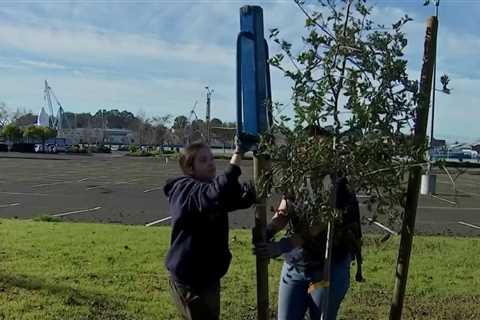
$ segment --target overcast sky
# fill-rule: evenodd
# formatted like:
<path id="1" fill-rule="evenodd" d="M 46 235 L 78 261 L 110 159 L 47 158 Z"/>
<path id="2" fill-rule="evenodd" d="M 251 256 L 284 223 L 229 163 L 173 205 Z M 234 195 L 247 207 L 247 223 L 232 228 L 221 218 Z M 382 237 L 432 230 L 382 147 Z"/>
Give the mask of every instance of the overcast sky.
<path id="1" fill-rule="evenodd" d="M 195 101 L 199 102 L 196 111 L 203 119 L 205 112 L 205 86 L 213 87 L 212 116 L 231 121 L 235 120 L 235 44 L 239 26 L 239 7 L 248 4 L 262 5 L 264 11 L 265 29 L 278 27 L 285 38 L 298 41 L 303 29 L 304 18 L 292 0 L 278 1 L 57 1 L 4 1 L 0 9 L 0 101 L 4 101 L 11 109 L 24 108 L 36 113 L 45 103 L 43 99 L 43 81 L 47 79 L 66 111 L 93 113 L 100 108 L 116 108 L 150 116 L 170 114 L 188 114 Z M 438 42 L 438 76 L 447 72 L 451 79 L 452 94 L 448 96 L 441 94 L 437 95 L 436 123 L 436 136 L 452 139 L 475 140 L 480 138 L 480 33 L 477 28 L 480 14 L 480 1 L 468 0 L 442 0 L 440 8 L 440 26 Z M 418 77 L 420 69 L 426 18 L 434 12 L 433 6 L 423 7 L 423 0 L 379 0 L 368 2 L 377 6 L 373 14 L 379 22 L 393 23 L 406 13 L 414 19 L 405 29 L 409 39 L 408 56 L 410 76 Z M 274 99 L 287 105 L 290 95 L 289 84 L 277 70 L 272 73 L 272 88 Z M 271 54 L 279 50 L 274 44 L 270 44 Z"/>

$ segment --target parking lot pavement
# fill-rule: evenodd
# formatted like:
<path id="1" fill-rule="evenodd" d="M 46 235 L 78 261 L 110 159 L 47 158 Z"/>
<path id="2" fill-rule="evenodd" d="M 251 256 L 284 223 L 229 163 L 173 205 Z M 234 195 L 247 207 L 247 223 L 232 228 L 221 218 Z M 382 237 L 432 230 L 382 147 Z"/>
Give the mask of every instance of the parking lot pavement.
<path id="1" fill-rule="evenodd" d="M 55 215 L 65 221 L 133 224 L 144 225 L 168 217 L 168 202 L 162 191 L 165 180 L 181 173 L 175 160 L 167 163 L 162 159 L 125 157 L 116 153 L 111 155 L 77 156 L 53 155 L 55 159 L 15 157 L 14 154 L 7 157 L 0 157 L 0 217 L 30 218 L 42 215 Z M 480 226 L 480 176 L 475 172 L 467 172 L 456 181 L 456 193 L 447 175 L 438 175 L 437 196 L 421 196 L 417 216 L 417 232 L 424 234 L 470 235 L 480 235 L 480 230 L 458 223 L 462 222 Z M 230 213 L 230 223 L 233 228 L 252 228 L 254 221 L 253 209 Z M 247 180 L 252 178 L 252 161 L 244 161 L 242 179 Z M 367 224 L 364 228 L 368 231 L 384 232 L 375 226 Z M 219 173 L 227 165 L 227 161 L 217 161 Z M 362 215 L 366 217 L 372 215 L 361 205 Z M 277 203 L 278 197 L 274 197 L 268 207 Z M 165 219 L 164 224 L 170 223 Z"/>

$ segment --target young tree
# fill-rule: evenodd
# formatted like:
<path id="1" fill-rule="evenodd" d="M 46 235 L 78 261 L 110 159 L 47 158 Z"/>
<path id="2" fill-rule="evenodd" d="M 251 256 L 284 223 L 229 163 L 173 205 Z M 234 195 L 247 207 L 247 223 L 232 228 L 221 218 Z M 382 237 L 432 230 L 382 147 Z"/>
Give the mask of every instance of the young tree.
<path id="1" fill-rule="evenodd" d="M 326 174 L 347 176 L 355 191 L 369 195 L 368 206 L 370 210 L 375 204 L 374 219 L 379 215 L 392 224 L 398 220 L 406 199 L 406 178 L 409 167 L 421 164 L 414 161 L 416 153 L 425 152 L 425 147 L 415 148 L 411 137 L 417 100 L 418 82 L 409 80 L 407 73 L 407 62 L 404 56 L 407 40 L 401 28 L 411 19 L 406 15 L 390 26 L 376 25 L 371 17 L 371 9 L 364 0 L 319 0 L 317 8 L 313 10 L 304 5 L 304 1 L 296 0 L 296 4 L 305 15 L 305 34 L 302 38 L 302 49 L 296 53 L 292 44 L 280 38 L 280 30 L 272 29 L 270 36 L 280 47 L 280 52 L 272 57 L 270 63 L 282 71 L 286 77 L 292 81 L 292 95 L 293 115 L 292 119 L 283 114 L 277 120 L 270 133 L 261 138 L 260 151 L 272 159 L 272 169 L 263 179 L 260 190 L 266 193 L 273 191 L 290 195 L 304 205 L 298 218 L 306 224 L 325 223 L 337 219 L 336 212 L 330 205 L 330 196 L 323 186 L 308 179 L 314 175 Z M 306 127 L 329 127 L 334 138 L 319 143 L 305 131 Z M 284 143 L 275 143 L 273 136 L 283 135 Z"/>

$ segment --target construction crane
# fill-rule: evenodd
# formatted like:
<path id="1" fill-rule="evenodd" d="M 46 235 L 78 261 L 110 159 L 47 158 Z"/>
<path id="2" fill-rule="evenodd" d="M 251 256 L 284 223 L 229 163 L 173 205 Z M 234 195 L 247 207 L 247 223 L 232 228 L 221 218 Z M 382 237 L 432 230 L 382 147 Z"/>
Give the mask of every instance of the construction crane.
<path id="1" fill-rule="evenodd" d="M 190 112 L 189 119 L 189 123 L 193 122 L 192 121 L 192 118 L 195 117 L 195 120 L 198 120 L 198 117 L 195 111 L 195 109 L 198 103 L 198 101 L 196 100 Z"/>
<path id="2" fill-rule="evenodd" d="M 207 85 L 205 88 L 207 91 L 206 113 L 206 142 L 208 146 L 210 143 L 210 126 L 211 106 L 211 95 L 213 94 L 214 90 L 209 88 Z"/>
<path id="3" fill-rule="evenodd" d="M 62 106 L 51 87 L 50 87 L 48 83 L 45 79 L 44 98 L 45 102 L 46 100 L 47 107 L 49 111 L 49 127 L 57 129 L 60 133 L 64 128 L 63 126 L 65 119 L 64 114 L 64 110 Z M 59 107 L 56 118 L 54 114 L 52 100 L 53 96 L 54 101 Z M 69 127 L 68 122 L 67 125 Z"/>
<path id="4" fill-rule="evenodd" d="M 187 139 L 189 145 L 192 141 L 191 140 L 195 131 L 193 125 L 194 121 L 198 121 L 199 120 L 198 116 L 195 111 L 196 108 L 198 104 L 198 101 L 196 100 L 190 112 L 188 120 L 188 129 L 189 127 Z M 204 136 L 201 129 L 199 128 L 197 131 L 199 132 L 202 140 L 204 140 Z"/>

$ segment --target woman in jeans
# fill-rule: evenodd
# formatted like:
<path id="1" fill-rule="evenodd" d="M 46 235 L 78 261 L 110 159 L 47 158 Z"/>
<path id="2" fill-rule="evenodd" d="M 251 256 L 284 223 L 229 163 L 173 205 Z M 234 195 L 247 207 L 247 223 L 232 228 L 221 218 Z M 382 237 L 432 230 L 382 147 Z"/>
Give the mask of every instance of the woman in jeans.
<path id="1" fill-rule="evenodd" d="M 327 236 L 326 226 L 322 225 L 309 226 L 298 219 L 296 212 L 301 210 L 301 204 L 283 198 L 271 222 L 267 227 L 267 237 L 270 241 L 276 233 L 288 226 L 287 235 L 278 241 L 256 244 L 255 251 L 257 255 L 265 257 L 275 257 L 283 255 L 284 262 L 280 278 L 278 301 L 278 320 L 303 320 L 308 309 L 311 320 L 320 320 L 324 299 L 329 291 L 328 304 L 326 312 L 326 320 L 332 320 L 336 319 L 340 305 L 349 287 L 350 279 L 350 266 L 353 258 L 357 258 L 357 281 L 362 281 L 361 268 L 361 234 L 359 206 L 354 192 L 350 189 L 346 178 L 341 177 L 333 180 L 336 197 L 335 207 L 341 212 L 341 220 L 334 225 L 334 230 L 329 289 L 327 290 L 323 276 L 324 259 Z M 315 127 L 314 134 L 325 133 Z"/>

